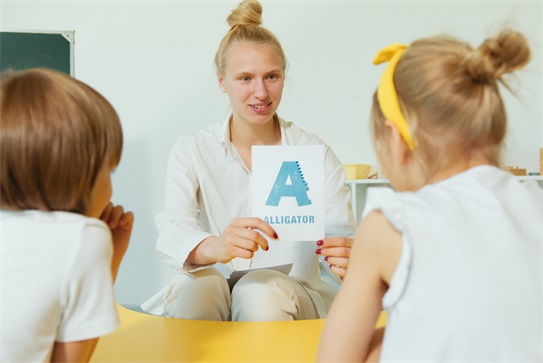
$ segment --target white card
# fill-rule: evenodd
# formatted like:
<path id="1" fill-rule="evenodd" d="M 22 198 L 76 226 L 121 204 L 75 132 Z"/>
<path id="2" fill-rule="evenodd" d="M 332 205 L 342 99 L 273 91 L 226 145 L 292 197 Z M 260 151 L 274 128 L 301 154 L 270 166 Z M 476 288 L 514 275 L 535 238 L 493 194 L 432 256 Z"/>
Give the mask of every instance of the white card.
<path id="1" fill-rule="evenodd" d="M 310 145 L 306 146 L 252 146 L 252 199 L 253 215 L 259 217 L 271 225 L 277 233 L 280 241 L 315 241 L 324 238 L 325 229 L 324 216 L 324 149 L 322 145 Z"/>

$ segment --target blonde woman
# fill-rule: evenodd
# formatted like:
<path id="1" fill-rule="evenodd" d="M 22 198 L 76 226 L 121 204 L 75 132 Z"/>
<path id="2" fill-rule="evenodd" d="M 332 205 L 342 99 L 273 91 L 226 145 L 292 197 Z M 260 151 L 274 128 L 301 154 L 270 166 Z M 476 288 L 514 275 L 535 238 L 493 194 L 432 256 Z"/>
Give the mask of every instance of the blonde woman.
<path id="1" fill-rule="evenodd" d="M 297 320 L 324 317 L 337 290 L 322 280 L 319 271 L 319 256 L 328 258 L 332 273 L 342 277 L 348 265 L 351 240 L 354 230 L 349 191 L 344 183 L 344 169 L 332 150 L 319 138 L 280 118 L 276 111 L 281 101 L 287 62 L 282 48 L 276 37 L 261 25 L 262 6 L 255 0 L 241 2 L 228 18 L 230 29 L 220 44 L 215 59 L 219 87 L 230 99 L 232 113 L 225 119 L 197 133 L 180 136 L 171 150 L 166 179 L 165 210 L 157 216 L 158 239 L 157 248 L 159 255 L 178 273 L 170 285 L 142 305 L 143 309 L 155 314 L 188 319 L 249 321 Z M 272 239 L 282 239 L 270 225 L 258 218 L 249 218 L 251 212 L 249 199 L 252 164 L 251 149 L 252 145 L 325 145 L 326 238 L 315 243 L 276 243 L 271 247 L 258 230 Z M 226 279 L 234 270 L 255 270 L 242 277 L 230 291 Z M 266 268 L 281 264 L 293 264 L 289 275 Z"/>

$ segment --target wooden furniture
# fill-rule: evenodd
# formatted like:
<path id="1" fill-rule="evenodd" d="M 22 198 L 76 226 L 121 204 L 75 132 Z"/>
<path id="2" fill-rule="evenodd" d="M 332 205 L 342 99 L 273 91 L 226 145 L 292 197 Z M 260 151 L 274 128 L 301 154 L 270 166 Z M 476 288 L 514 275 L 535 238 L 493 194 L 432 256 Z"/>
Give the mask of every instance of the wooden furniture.
<path id="1" fill-rule="evenodd" d="M 235 362 L 310 362 L 315 361 L 319 337 L 324 324 L 324 319 L 284 322 L 220 322 L 174 319 L 150 315 L 130 310 L 119 305 L 118 309 L 122 325 L 118 330 L 101 338 L 90 362 L 222 362 L 226 361 Z M 387 316 L 382 312 L 377 326 L 384 326 Z"/>

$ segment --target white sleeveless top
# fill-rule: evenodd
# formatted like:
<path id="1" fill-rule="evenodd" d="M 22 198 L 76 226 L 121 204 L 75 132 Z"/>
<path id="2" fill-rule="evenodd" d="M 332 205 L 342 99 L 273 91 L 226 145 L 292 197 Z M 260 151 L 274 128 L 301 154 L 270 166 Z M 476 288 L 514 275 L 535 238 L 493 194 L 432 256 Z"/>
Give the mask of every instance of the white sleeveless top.
<path id="1" fill-rule="evenodd" d="M 387 218 L 403 235 L 401 258 L 382 303 L 389 316 L 380 361 L 542 361 L 542 252 L 543 230 L 543 192 L 533 180 L 522 184 L 511 174 L 490 166 L 479 166 L 435 184 L 426 186 L 415 193 L 409 192 L 395 193 L 389 188 L 369 188 L 365 214 L 374 209 L 381 210 Z"/>

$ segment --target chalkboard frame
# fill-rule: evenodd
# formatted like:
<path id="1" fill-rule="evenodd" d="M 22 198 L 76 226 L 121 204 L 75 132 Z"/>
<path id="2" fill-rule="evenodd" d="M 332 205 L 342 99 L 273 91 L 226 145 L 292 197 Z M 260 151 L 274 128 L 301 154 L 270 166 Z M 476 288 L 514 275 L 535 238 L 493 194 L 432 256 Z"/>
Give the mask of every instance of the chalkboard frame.
<path id="1" fill-rule="evenodd" d="M 18 70 L 41 67 L 55 69 L 75 77 L 74 57 L 75 31 L 26 30 L 15 30 L 1 29 L 0 36 L 4 41 L 0 41 L 0 72 L 10 69 Z M 55 49 L 48 48 L 44 48 L 45 42 L 48 45 L 53 45 Z M 37 55 L 33 59 L 23 58 L 30 55 Z M 17 42 L 17 47 L 13 46 L 13 42 Z M 10 61 L 6 66 L 5 61 L 6 59 Z"/>

